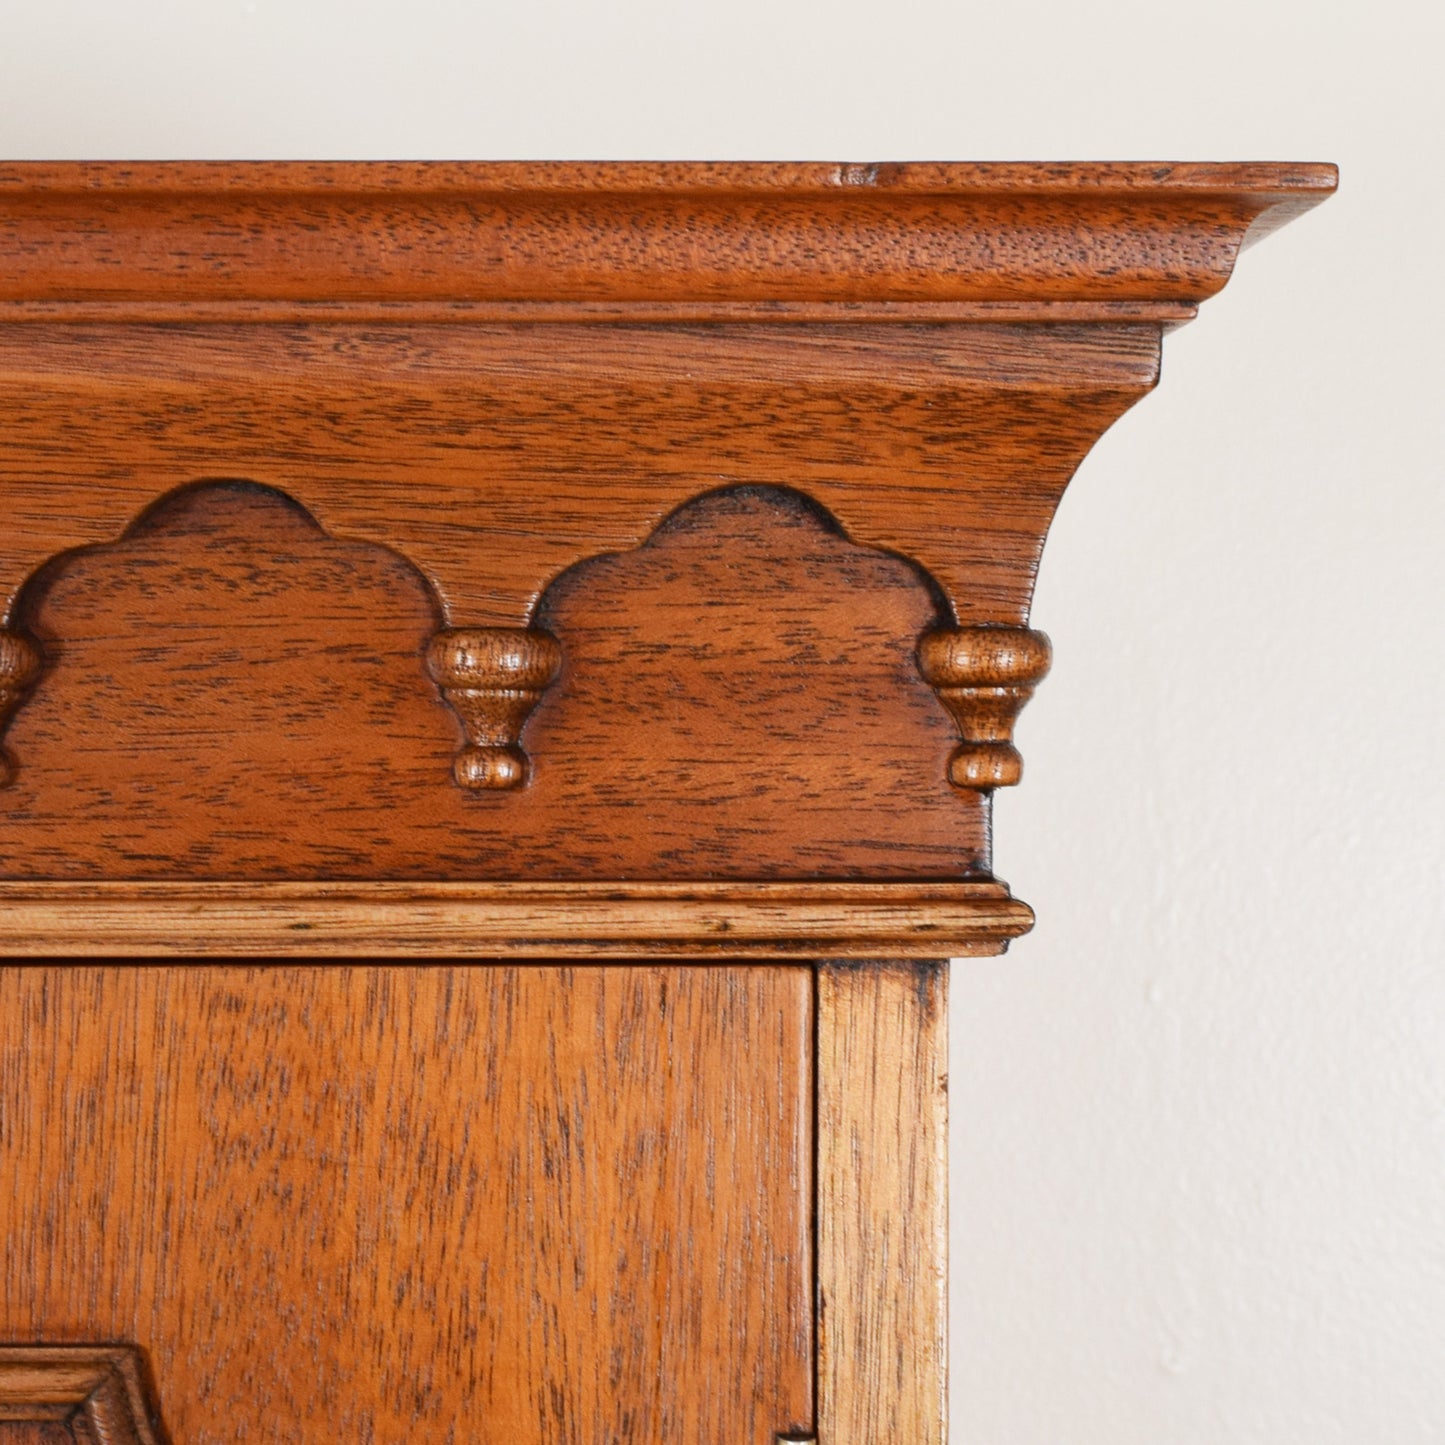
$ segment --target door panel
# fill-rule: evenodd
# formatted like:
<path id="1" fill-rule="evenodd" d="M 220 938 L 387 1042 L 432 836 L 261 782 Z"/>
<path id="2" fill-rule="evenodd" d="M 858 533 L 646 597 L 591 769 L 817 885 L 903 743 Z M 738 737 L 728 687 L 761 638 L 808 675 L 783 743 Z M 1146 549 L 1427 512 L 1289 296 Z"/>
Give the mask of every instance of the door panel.
<path id="1" fill-rule="evenodd" d="M 267 1441 L 570 1445 L 763 1442 L 812 1422 L 812 973 L 807 967 L 169 966 L 15 967 L 0 972 L 0 1228 L 6 1241 L 0 1333 L 5 1343 L 131 1342 L 147 1351 L 163 1419 L 176 1445 Z"/>

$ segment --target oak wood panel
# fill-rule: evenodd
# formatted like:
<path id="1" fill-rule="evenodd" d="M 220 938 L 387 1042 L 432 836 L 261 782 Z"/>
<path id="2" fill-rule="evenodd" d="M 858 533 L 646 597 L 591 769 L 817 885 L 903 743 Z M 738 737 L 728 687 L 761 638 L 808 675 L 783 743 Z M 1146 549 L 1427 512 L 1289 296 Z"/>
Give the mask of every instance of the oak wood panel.
<path id="1" fill-rule="evenodd" d="M 946 1382 L 947 1345 L 946 966 L 940 962 L 825 965 L 818 968 L 818 1267 L 819 1273 L 818 1438 L 822 1445 L 942 1445 L 947 1441 Z"/>
<path id="2" fill-rule="evenodd" d="M 287 498 L 248 484 L 190 488 L 152 511 L 119 542 L 63 557 L 37 578 L 16 612 L 17 624 L 40 644 L 47 666 L 8 731 L 17 778 L 0 796 L 0 876 L 12 878 L 426 878 L 603 879 L 969 876 L 986 866 L 986 808 L 945 781 L 955 728 L 916 668 L 913 642 L 937 615 L 938 599 L 914 567 L 850 542 L 793 493 L 727 491 L 688 506 L 643 548 L 576 568 L 550 589 L 538 616 L 562 643 L 562 674 L 537 707 L 525 739 L 534 764 L 531 785 L 515 793 L 467 797 L 450 779 L 460 731 L 423 664 L 440 613 L 422 578 L 393 552 L 327 536 Z"/>
<path id="3" fill-rule="evenodd" d="M 166 1427 L 177 1442 L 519 1442 L 771 1443 L 776 1432 L 808 1429 L 812 1417 L 811 1098 L 812 981 L 808 968 L 245 967 L 10 967 L 0 972 L 0 1014 L 7 1022 L 0 1072 L 0 1232 L 6 1240 L 0 1336 L 11 1341 L 134 1340 L 150 1353 Z"/>

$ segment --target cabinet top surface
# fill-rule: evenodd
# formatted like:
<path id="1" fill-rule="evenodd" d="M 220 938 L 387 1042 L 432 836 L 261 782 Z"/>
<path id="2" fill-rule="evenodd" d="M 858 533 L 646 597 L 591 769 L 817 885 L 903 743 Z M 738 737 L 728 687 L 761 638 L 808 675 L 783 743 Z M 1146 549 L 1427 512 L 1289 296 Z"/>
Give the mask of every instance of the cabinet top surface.
<path id="1" fill-rule="evenodd" d="M 393 162 L 221 162 L 46 161 L 0 163 L 0 187 L 61 191 L 74 189 L 167 191 L 328 189 L 350 191 L 498 191 L 691 193 L 701 191 L 806 195 L 864 191 L 910 194 L 1077 193 L 1115 192 L 1127 195 L 1153 191 L 1324 196 L 1336 187 L 1337 167 L 1323 163 L 1109 162 Z"/>

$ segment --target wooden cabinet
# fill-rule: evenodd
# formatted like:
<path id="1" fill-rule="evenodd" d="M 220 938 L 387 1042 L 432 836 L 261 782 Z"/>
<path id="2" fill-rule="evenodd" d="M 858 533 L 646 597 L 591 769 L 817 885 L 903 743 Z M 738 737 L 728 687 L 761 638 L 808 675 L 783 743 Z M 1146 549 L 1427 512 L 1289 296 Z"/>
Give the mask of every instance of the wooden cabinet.
<path id="1" fill-rule="evenodd" d="M 1155 383 L 1161 337 L 1226 281 L 1240 246 L 1325 196 L 1330 166 L 98 165 L 0 166 L 0 724 L 0 1021 L 0 1445 L 77 1442 L 645 1445 L 922 1445 L 944 1439 L 944 958 L 1000 952 L 1032 919 L 991 871 L 991 798 L 1021 774 L 1011 729 L 1050 661 L 1027 611 L 1043 536 L 1068 478 L 1098 434 Z"/>

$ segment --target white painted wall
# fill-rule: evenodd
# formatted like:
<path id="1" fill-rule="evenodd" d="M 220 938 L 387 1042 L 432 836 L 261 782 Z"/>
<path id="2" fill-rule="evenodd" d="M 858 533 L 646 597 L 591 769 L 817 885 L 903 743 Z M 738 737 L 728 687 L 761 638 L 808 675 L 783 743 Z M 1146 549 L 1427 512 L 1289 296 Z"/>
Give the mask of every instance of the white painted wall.
<path id="1" fill-rule="evenodd" d="M 1164 385 L 1098 446 L 1066 499 L 1049 547 L 1034 618 L 1055 637 L 1057 667 L 1022 723 L 1027 785 L 999 801 L 998 866 L 1042 918 L 1009 959 L 960 964 L 954 982 L 954 1440 L 970 1445 L 1418 1445 L 1445 1440 L 1445 874 L 1442 320 L 1442 20 L 1396 3 L 1035 4 L 755 0 L 542 0 L 512 5 L 362 0 L 0 0 L 0 154 L 12 157 L 460 157 L 1332 159 L 1344 167 L 1342 194 L 1247 257 L 1230 288 L 1166 346 Z"/>

